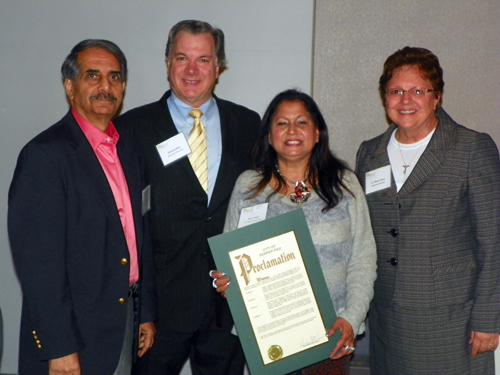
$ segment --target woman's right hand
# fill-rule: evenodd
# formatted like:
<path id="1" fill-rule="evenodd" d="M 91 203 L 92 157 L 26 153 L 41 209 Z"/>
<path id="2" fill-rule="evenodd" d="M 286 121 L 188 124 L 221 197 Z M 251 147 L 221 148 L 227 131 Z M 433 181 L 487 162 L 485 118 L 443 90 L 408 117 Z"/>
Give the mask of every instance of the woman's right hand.
<path id="1" fill-rule="evenodd" d="M 227 298 L 225 291 L 229 288 L 230 284 L 230 277 L 225 274 L 227 273 L 216 271 L 218 270 L 214 270 L 210 271 L 209 276 L 213 279 L 212 284 L 212 285 L 217 292 L 220 293 L 223 298 Z"/>

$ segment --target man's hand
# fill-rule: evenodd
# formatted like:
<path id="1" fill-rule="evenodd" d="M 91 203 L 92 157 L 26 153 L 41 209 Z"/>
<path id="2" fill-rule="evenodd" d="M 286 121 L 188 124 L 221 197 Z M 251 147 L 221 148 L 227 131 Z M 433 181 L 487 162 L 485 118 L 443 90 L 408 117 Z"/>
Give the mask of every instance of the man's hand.
<path id="1" fill-rule="evenodd" d="M 78 353 L 74 353 L 60 358 L 49 360 L 49 375 L 80 375 L 81 371 Z"/>
<path id="2" fill-rule="evenodd" d="M 141 357 L 152 347 L 154 342 L 154 338 L 156 331 L 154 324 L 151 322 L 140 324 L 139 329 L 138 356 Z"/>

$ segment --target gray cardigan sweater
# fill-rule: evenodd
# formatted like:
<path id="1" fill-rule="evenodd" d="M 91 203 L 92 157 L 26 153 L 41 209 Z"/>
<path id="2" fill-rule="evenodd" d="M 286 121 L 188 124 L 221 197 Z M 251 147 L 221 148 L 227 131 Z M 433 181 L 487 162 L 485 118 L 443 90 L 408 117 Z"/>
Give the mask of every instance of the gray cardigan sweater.
<path id="1" fill-rule="evenodd" d="M 352 172 L 346 171 L 344 182 L 356 199 L 345 190 L 342 201 L 334 208 L 324 213 L 320 212 L 326 204 L 313 190 L 308 201 L 300 205 L 291 202 L 289 197 L 278 193 L 270 197 L 266 218 L 271 218 L 299 208 L 303 208 L 305 216 L 337 316 L 345 319 L 351 324 L 355 334 L 363 334 L 365 327 L 364 322 L 373 294 L 373 285 L 376 278 L 376 250 L 365 195 L 355 176 Z M 273 189 L 268 186 L 256 197 L 252 199 L 247 199 L 250 190 L 260 178 L 259 172 L 248 170 L 241 174 L 236 182 L 228 208 L 225 225 L 224 232 L 231 231 L 237 229 L 241 209 L 266 202 Z"/>

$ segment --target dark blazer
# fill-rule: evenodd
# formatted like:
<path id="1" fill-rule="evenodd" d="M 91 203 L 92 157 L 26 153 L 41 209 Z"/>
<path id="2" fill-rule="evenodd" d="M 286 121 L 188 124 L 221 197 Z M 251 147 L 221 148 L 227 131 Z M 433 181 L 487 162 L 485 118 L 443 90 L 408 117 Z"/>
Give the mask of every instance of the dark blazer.
<path id="1" fill-rule="evenodd" d="M 119 117 L 115 122 L 120 133 L 131 137 L 139 142 L 147 162 L 147 180 L 151 185 L 151 206 L 150 224 L 154 247 L 157 281 L 159 320 L 156 324 L 160 330 L 179 332 L 193 332 L 199 327 L 208 307 L 212 313 L 216 312 L 220 324 L 233 325 L 226 302 L 212 288 L 208 272 L 215 267 L 206 238 L 222 233 L 229 199 L 236 179 L 244 170 L 251 168 L 250 152 L 255 140 L 260 119 L 258 114 L 244 107 L 215 97 L 220 115 L 222 142 L 222 157 L 214 190 L 208 208 L 207 197 L 198 180 L 187 157 L 181 159 L 164 167 L 155 146 L 178 133 L 170 115 L 166 101 L 170 94 L 168 90 L 159 101 L 132 110 Z"/>
<path id="2" fill-rule="evenodd" d="M 500 202 L 500 165 L 498 151 L 490 136 L 466 128 L 454 122 L 442 108 L 437 111 L 439 123 L 432 138 L 408 179 L 398 193 L 393 178 L 390 188 L 367 195 L 378 254 L 378 275 L 375 285 L 374 303 L 386 307 L 394 302 L 407 310 L 429 309 L 462 304 L 473 300 L 469 329 L 481 332 L 498 332 L 500 328 L 499 252 Z M 364 188 L 366 172 L 389 165 L 387 145 L 395 128 L 394 123 L 384 134 L 363 143 L 358 151 L 356 172 Z"/>
<path id="3" fill-rule="evenodd" d="M 72 114 L 68 113 L 63 119 L 34 138 L 21 150 L 9 193 L 8 228 L 13 257 L 23 292 L 23 301 L 20 340 L 19 373 L 24 374 L 42 374 L 48 371 L 48 360 L 79 352 L 82 374 L 112 374 L 116 367 L 122 347 L 126 317 L 128 288 L 129 268 L 129 253 L 113 194 L 99 161 Z M 133 210 L 140 267 L 140 307 L 138 323 L 154 321 L 156 312 L 152 272 L 152 254 L 149 234 L 141 213 L 142 190 L 145 186 L 140 150 L 120 139 L 117 146 L 119 156 L 127 181 Z"/>

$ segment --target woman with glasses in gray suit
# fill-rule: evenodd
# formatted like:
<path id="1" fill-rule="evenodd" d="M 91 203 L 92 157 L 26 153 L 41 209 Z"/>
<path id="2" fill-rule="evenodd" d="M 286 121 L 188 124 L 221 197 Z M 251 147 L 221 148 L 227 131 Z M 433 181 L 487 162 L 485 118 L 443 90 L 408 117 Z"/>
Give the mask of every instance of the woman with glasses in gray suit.
<path id="1" fill-rule="evenodd" d="M 456 123 L 441 107 L 444 84 L 442 69 L 436 56 L 427 49 L 406 47 L 392 55 L 386 60 L 379 88 L 391 126 L 383 134 L 362 144 L 358 152 L 356 172 L 365 191 L 377 245 L 378 265 L 374 297 L 369 311 L 371 374 L 494 374 L 494 351 L 498 344 L 500 328 L 499 250 L 500 166 L 497 147 L 489 135 L 470 130 Z"/>

